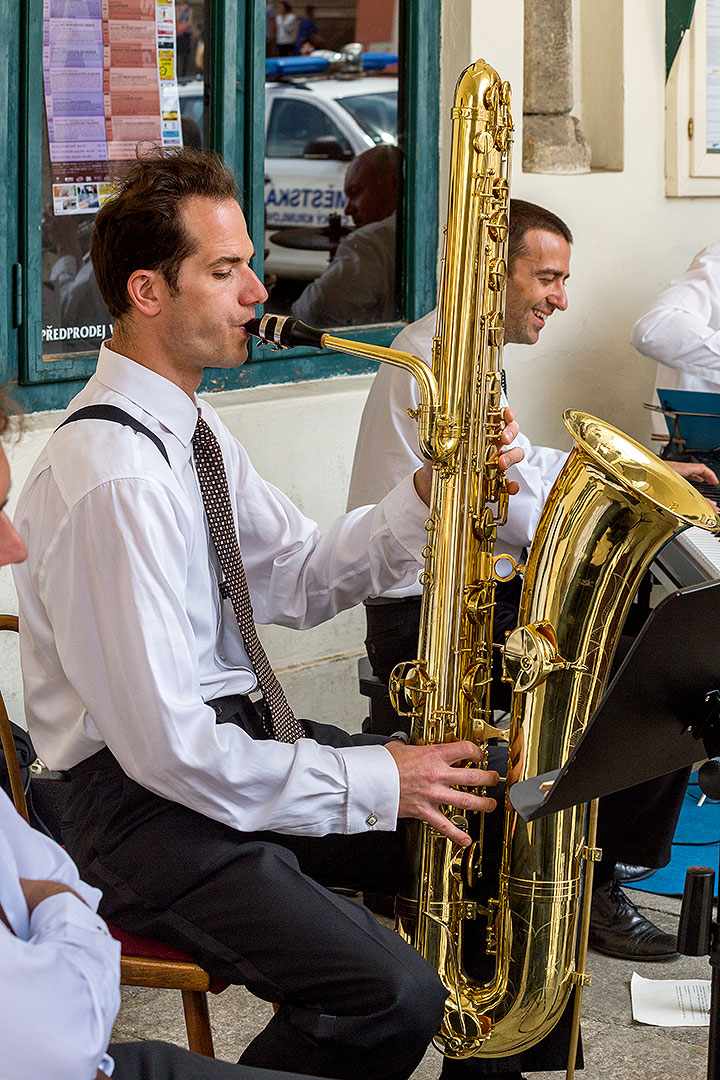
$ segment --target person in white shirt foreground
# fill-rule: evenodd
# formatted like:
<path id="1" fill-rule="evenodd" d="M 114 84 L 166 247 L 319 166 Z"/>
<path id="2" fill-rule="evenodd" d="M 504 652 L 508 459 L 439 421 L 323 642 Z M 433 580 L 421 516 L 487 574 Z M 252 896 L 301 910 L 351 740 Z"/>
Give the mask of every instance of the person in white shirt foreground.
<path id="1" fill-rule="evenodd" d="M 212 973 L 279 1004 L 277 1013 L 241 1056 L 242 1063 L 356 1080 L 401 1080 L 411 1074 L 440 1023 L 446 991 L 427 962 L 363 907 L 323 887 L 393 888 L 399 871 L 398 818 L 424 818 L 463 847 L 470 841 L 440 810 L 446 804 L 490 812 L 496 802 L 472 790 L 497 783 L 497 772 L 457 764 L 480 761 L 481 750 L 468 741 L 445 747 L 418 747 L 289 718 L 305 737 L 273 738 L 282 690 L 276 685 L 262 706 L 250 700 L 264 665 L 249 662 L 250 630 L 241 631 L 228 598 L 237 592 L 240 570 L 224 578 L 209 531 L 220 503 L 230 502 L 225 541 L 237 531 L 254 617 L 303 629 L 383 590 L 411 582 L 419 570 L 431 475 L 427 465 L 406 478 L 379 505 L 342 516 L 323 534 L 274 486 L 262 480 L 210 405 L 195 396 L 205 367 L 236 368 L 248 355 L 245 325 L 268 295 L 248 264 L 254 254 L 232 176 L 216 155 L 187 150 L 156 152 L 138 162 L 96 217 L 90 253 L 101 292 L 115 320 L 113 339 L 102 347 L 96 372 L 69 409 L 101 404 L 123 409 L 137 429 L 98 418 L 68 422 L 53 434 L 26 481 L 15 519 L 28 548 L 28 561 L 16 567 L 26 712 L 35 747 L 47 765 L 70 771 L 64 841 L 86 880 L 104 891 L 100 911 L 120 926 L 181 945 Z M 216 441 L 230 490 L 204 505 L 193 441 Z M 498 460 L 504 469 L 521 459 L 522 452 L 510 446 L 518 430 L 509 413 Z"/>
<path id="2" fill-rule="evenodd" d="M 596 868 L 591 944 L 602 951 L 629 960 L 673 959 L 676 955 L 674 939 L 642 916 L 614 881 L 615 862 L 662 866 L 670 860 L 670 845 L 689 773 L 683 771 L 601 801 L 599 846 L 604 847 L 604 860 Z M 505 345 L 535 345 L 549 317 L 567 308 L 566 282 L 569 276 L 572 234 L 561 218 L 534 204 L 515 199 L 511 200 L 505 321 Z M 417 441 L 417 424 L 407 411 L 418 407 L 419 395 L 412 375 L 397 367 L 382 366 L 376 375 L 363 411 L 349 491 L 349 510 L 377 501 L 422 461 Z M 524 459 L 507 473 L 520 486 L 510 505 L 507 525 L 499 529 L 495 554 L 507 553 L 521 563 L 534 534 L 545 501 L 567 455 L 563 450 L 534 446 L 520 433 L 517 442 L 524 448 Z M 414 658 L 418 634 L 422 588 L 417 581 L 366 598 L 367 652 L 375 675 L 386 684 L 394 664 Z M 518 1078 L 521 1070 L 565 1068 L 563 1021 L 547 1040 L 524 1055 L 493 1063 L 474 1059 L 464 1062 L 446 1060 L 442 1076 L 492 1073 Z M 393 347 L 416 354 L 430 364 L 437 312 L 433 311 L 401 331 Z M 521 580 L 499 585 L 496 592 L 495 640 L 500 642 L 516 622 Z M 374 698 L 367 731 L 392 731 L 402 723 L 390 706 Z M 714 476 L 705 465 L 670 463 L 687 478 L 713 482 Z M 508 686 L 499 683 L 500 665 L 497 652 L 493 691 L 496 704 L 509 702 Z M 491 757 L 502 773 L 504 762 Z"/>
<path id="3" fill-rule="evenodd" d="M 661 291 L 647 312 L 640 317 L 633 327 L 631 341 L 636 350 L 659 363 L 654 388 L 720 393 L 720 242 L 715 242 L 698 253 L 684 272 Z M 653 431 L 666 438 L 668 433 L 664 418 L 659 414 L 653 414 Z M 651 404 L 659 405 L 657 395 Z"/>
<path id="4" fill-rule="evenodd" d="M 0 789 L 0 1075 L 6 1080 L 101 1080 L 115 1072 L 119 1080 L 233 1080 L 298 1080 L 296 1075 L 238 1066 L 193 1054 L 176 1046 L 154 1042 L 124 1044 L 107 1047 L 120 1004 L 120 948 L 97 913 L 100 892 L 84 883 L 70 857 L 53 840 L 31 828 L 15 809 L 4 790 Z M 5 512 L 11 474 L 4 451 L 0 445 L 0 567 L 25 560 L 26 548 Z M 9 427 L 5 398 L 0 394 L 0 436 Z"/>

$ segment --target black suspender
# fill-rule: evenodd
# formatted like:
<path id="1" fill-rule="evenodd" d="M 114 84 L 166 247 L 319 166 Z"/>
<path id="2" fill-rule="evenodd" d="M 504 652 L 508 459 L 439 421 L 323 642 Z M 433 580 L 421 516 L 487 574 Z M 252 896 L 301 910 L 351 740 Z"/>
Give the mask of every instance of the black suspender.
<path id="1" fill-rule="evenodd" d="M 119 407 L 107 404 L 97 404 L 84 407 L 68 416 L 56 430 L 72 422 L 84 419 L 100 419 L 128 426 L 135 431 L 148 437 L 156 446 L 170 467 L 170 460 L 165 446 L 160 438 L 137 419 Z"/>

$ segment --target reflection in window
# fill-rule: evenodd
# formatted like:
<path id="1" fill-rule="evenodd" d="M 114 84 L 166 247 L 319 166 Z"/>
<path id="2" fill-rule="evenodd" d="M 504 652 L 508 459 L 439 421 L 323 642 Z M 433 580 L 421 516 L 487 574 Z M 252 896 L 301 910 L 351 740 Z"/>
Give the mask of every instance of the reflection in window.
<path id="1" fill-rule="evenodd" d="M 397 103 L 397 91 L 389 91 L 385 93 L 366 94 L 343 98 L 343 106 L 373 140 L 377 143 L 397 144 L 398 134 Z"/>
<path id="2" fill-rule="evenodd" d="M 131 166 L 138 148 L 153 145 L 202 147 L 208 101 L 204 81 L 206 0 L 147 7 L 143 0 L 89 0 L 68 15 L 46 4 L 44 16 L 42 131 L 42 191 L 41 256 L 43 359 L 49 361 L 69 354 L 93 356 L 112 331 L 112 319 L 100 296 L 89 258 L 89 245 L 95 213 L 113 191 L 113 182 Z M 127 36 L 128 19 L 135 34 Z"/>
<path id="3" fill-rule="evenodd" d="M 341 149 L 348 151 L 348 156 L 352 156 L 351 148 L 338 126 L 318 107 L 308 102 L 291 99 L 275 101 L 272 107 L 266 138 L 266 157 L 277 157 L 300 158 L 313 151 L 310 144 L 319 139 L 334 140 L 338 143 Z"/>
<path id="4" fill-rule="evenodd" d="M 266 284 L 270 290 L 268 310 L 293 314 L 320 327 L 394 322 L 400 315 L 398 201 L 402 193 L 403 159 L 397 150 L 398 126 L 398 0 L 381 5 L 363 0 L 342 4 L 342 19 L 336 2 L 318 0 L 305 11 L 302 25 L 298 6 L 298 32 L 292 56 L 285 41 L 282 51 L 270 11 L 267 23 L 266 137 L 265 158 Z"/>

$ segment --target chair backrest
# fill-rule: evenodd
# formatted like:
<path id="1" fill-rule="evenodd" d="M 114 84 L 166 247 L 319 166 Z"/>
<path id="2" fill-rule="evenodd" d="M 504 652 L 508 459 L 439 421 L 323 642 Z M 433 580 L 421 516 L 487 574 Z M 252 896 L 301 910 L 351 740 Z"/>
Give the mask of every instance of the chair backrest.
<path id="1" fill-rule="evenodd" d="M 3 750 L 10 783 L 13 801 L 16 809 L 29 822 L 27 801 L 25 796 L 16 748 L 4 699 L 0 687 L 0 741 Z M 17 633 L 19 628 L 17 615 L 0 615 L 0 631 L 6 630 Z"/>

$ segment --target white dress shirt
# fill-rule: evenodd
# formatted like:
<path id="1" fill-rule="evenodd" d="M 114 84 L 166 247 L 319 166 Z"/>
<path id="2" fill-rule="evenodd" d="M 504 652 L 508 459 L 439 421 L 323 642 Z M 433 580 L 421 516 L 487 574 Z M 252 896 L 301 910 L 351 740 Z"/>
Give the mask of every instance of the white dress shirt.
<path id="1" fill-rule="evenodd" d="M 363 411 L 350 482 L 348 507 L 353 508 L 377 501 L 402 478 L 415 471 L 423 460 L 418 447 L 416 421 L 408 415 L 408 408 L 416 409 L 419 402 L 419 391 L 414 378 L 403 369 L 382 364 L 374 380 Z M 507 471 L 507 478 L 519 483 L 520 491 L 510 498 L 508 522 L 498 530 L 495 554 L 509 554 L 520 561 L 523 549 L 529 547 L 547 496 L 568 455 L 562 450 L 533 446 L 521 433 L 514 443 L 525 451 L 525 459 Z M 414 354 L 430 364 L 433 338 L 436 322 L 436 311 L 432 311 L 416 322 L 404 328 L 392 344 L 394 348 Z M 417 580 L 412 585 L 394 587 L 382 594 L 391 597 L 419 594 L 422 589 Z"/>
<path id="2" fill-rule="evenodd" d="M 332 327 L 390 322 L 397 318 L 398 310 L 396 272 L 396 216 L 394 212 L 387 218 L 361 227 L 343 238 L 326 270 L 308 285 L 292 306 L 292 315 L 313 325 Z"/>
<path id="3" fill-rule="evenodd" d="M 659 295 L 651 307 L 635 324 L 631 338 L 632 344 L 641 353 L 660 363 L 656 376 L 655 389 L 680 389 L 705 392 L 720 392 L 720 242 L 716 242 L 697 254 L 685 272 L 669 284 Z M 653 431 L 667 437 L 667 427 L 661 414 L 653 414 Z M 659 401 L 656 394 L 651 404 L 658 405 Z"/>
<path id="4" fill-rule="evenodd" d="M 0 790 L 0 862 L 3 874 L 13 878 L 19 889 L 18 878 L 56 881 L 71 887 L 83 900 L 67 892 L 52 895 L 37 904 L 30 916 L 27 938 L 11 916 L 14 934 L 0 921 L 0 1076 L 5 1080 L 94 1080 L 98 1068 L 111 1075 L 114 1064 L 106 1052 L 112 1028 L 120 1006 L 120 947 L 96 912 L 101 893 L 81 881 L 75 865 L 57 844 L 29 827 L 16 811 L 4 791 Z"/>
<path id="5" fill-rule="evenodd" d="M 70 405 L 70 412 L 94 402 L 108 402 L 129 411 L 164 441 L 172 468 L 147 436 L 106 420 L 82 420 L 63 427 L 52 436 L 30 474 L 19 499 L 15 521 L 28 546 L 28 560 L 14 569 L 20 604 L 21 648 L 27 717 L 36 750 L 51 768 L 68 768 L 108 745 L 127 774 L 151 790 L 243 831 L 271 830 L 308 835 L 395 828 L 399 793 L 397 768 L 382 745 L 334 749 L 304 738 L 293 744 L 253 740 L 235 724 L 216 725 L 214 710 L 204 703 L 218 696 L 253 691 L 256 683 L 230 603 L 220 603 L 217 566 L 193 462 L 191 442 L 199 409 L 220 442 L 256 621 L 302 628 L 318 624 L 369 595 L 416 579 L 427 511 L 408 477 L 379 504 L 341 517 L 323 534 L 289 499 L 255 472 L 245 451 L 206 402 L 192 399 L 173 383 L 103 345 L 96 373 Z"/>

